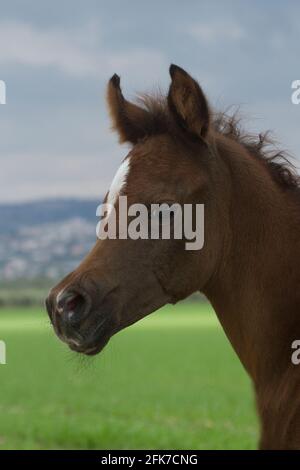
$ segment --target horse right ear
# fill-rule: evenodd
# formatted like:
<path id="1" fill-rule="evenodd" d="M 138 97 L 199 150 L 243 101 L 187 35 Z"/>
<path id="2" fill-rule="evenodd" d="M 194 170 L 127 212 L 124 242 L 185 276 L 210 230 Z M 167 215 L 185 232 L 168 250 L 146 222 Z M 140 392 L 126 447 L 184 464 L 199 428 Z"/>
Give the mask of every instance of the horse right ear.
<path id="1" fill-rule="evenodd" d="M 144 109 L 126 100 L 123 95 L 120 86 L 120 77 L 116 74 L 109 80 L 107 91 L 107 100 L 113 127 L 118 133 L 120 142 L 128 142 L 135 144 L 146 135 L 147 124 L 149 121 L 149 113 Z"/>
<path id="2" fill-rule="evenodd" d="M 173 64 L 170 67 L 171 83 L 168 96 L 168 102 L 169 108 L 174 117 L 176 122 L 187 132 L 191 135 L 204 139 L 208 132 L 210 120 L 210 116 L 208 104 L 205 96 L 199 84 L 184 70 Z"/>

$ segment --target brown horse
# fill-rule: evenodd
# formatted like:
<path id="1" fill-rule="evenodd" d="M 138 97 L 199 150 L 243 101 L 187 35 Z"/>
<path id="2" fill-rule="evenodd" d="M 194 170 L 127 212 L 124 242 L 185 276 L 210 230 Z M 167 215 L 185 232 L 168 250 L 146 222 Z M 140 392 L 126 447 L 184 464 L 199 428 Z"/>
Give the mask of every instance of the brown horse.
<path id="1" fill-rule="evenodd" d="M 75 271 L 71 273 L 53 288 L 47 300 L 47 308 L 56 332 L 73 350 L 87 354 L 97 354 L 115 333 L 135 322 L 167 303 L 174 303 L 197 291 L 203 292 L 212 304 L 232 345 L 253 381 L 261 424 L 260 449 L 300 449 L 300 369 L 291 362 L 292 342 L 300 336 L 300 237 L 300 195 L 297 178 L 282 154 L 266 152 L 266 137 L 261 135 L 256 139 L 242 133 L 235 119 L 212 113 L 203 92 L 198 83 L 179 67 L 172 65 L 170 69 L 171 85 L 166 98 L 144 98 L 139 105 L 128 102 L 122 95 L 119 77 L 115 74 L 108 84 L 108 102 L 113 124 L 119 134 L 121 142 L 131 142 L 132 148 L 117 174 L 107 197 L 118 208 L 118 195 L 126 195 L 129 203 L 176 202 L 182 204 L 205 203 L 205 243 L 201 250 L 187 251 L 183 240 L 121 239 L 98 240 L 92 250 Z"/>

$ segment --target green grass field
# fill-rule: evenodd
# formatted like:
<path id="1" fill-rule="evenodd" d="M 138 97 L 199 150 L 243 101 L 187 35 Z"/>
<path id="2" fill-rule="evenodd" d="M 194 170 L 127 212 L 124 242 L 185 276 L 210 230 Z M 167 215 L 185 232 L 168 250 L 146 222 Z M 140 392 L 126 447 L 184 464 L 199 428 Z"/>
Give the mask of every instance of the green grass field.
<path id="1" fill-rule="evenodd" d="M 257 425 L 250 382 L 231 348 L 210 307 L 204 303 L 183 303 L 174 307 L 168 306 L 156 313 L 115 336 L 102 354 L 93 358 L 85 358 L 73 353 L 55 337 L 45 313 L 38 309 L 0 309 L 0 339 L 7 343 L 7 365 L 0 365 L 0 449 L 152 449 L 248 449 L 255 448 L 257 439 Z"/>

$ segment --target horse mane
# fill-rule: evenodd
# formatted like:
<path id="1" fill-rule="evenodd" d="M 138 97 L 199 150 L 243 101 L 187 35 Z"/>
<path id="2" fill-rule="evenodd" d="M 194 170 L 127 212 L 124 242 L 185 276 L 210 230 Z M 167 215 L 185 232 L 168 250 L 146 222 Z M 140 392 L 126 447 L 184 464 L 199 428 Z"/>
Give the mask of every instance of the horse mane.
<path id="1" fill-rule="evenodd" d="M 270 130 L 257 135 L 245 132 L 241 124 L 241 119 L 237 112 L 230 115 L 225 112 L 220 112 L 215 114 L 213 121 L 213 126 L 216 131 L 229 138 L 233 139 L 245 147 L 250 154 L 265 164 L 272 176 L 278 183 L 281 186 L 286 189 L 294 189 L 300 187 L 300 176 L 296 173 L 296 168 L 291 162 L 289 153 L 282 150 L 278 150 L 275 140 L 271 136 Z"/>
<path id="2" fill-rule="evenodd" d="M 213 128 L 216 132 L 236 141 L 244 147 L 255 158 L 263 162 L 273 178 L 283 189 L 300 189 L 300 177 L 297 173 L 296 168 L 290 161 L 291 157 L 288 152 L 278 149 L 276 141 L 271 136 L 270 131 L 257 134 L 259 135 L 247 133 L 242 126 L 241 119 L 237 112 L 230 114 L 226 112 L 218 112 L 212 114 L 212 124 Z M 151 117 L 151 123 L 150 127 L 147 131 L 148 135 L 160 133 L 169 131 L 174 132 L 166 98 L 160 93 L 153 95 L 143 94 L 138 97 L 139 104 L 148 111 Z"/>

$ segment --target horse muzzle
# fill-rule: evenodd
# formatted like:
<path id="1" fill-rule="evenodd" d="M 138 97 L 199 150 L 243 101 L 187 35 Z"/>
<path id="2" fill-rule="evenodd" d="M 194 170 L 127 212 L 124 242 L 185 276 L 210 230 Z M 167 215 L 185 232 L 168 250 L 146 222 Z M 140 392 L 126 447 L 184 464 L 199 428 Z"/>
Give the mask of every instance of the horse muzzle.
<path id="1" fill-rule="evenodd" d="M 111 291 L 105 293 L 96 292 L 90 292 L 81 286 L 74 284 L 66 287 L 60 290 L 56 287 L 50 291 L 49 295 L 46 300 L 46 306 L 51 322 L 58 337 L 67 344 L 72 350 L 89 355 L 94 355 L 101 351 L 106 344 L 117 329 L 117 316 L 113 314 L 113 303 L 109 300 Z"/>

